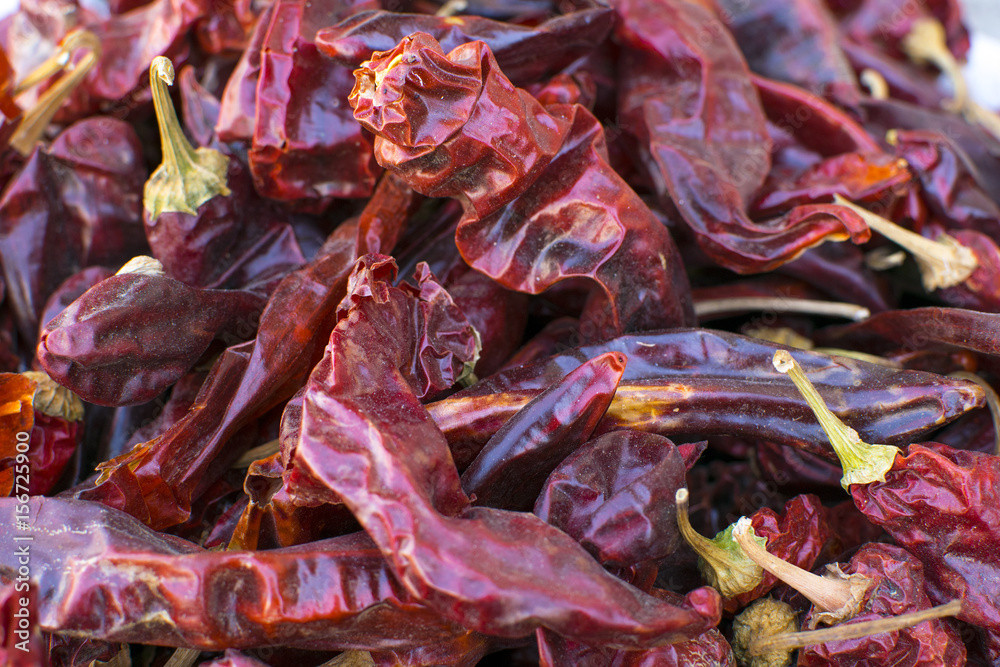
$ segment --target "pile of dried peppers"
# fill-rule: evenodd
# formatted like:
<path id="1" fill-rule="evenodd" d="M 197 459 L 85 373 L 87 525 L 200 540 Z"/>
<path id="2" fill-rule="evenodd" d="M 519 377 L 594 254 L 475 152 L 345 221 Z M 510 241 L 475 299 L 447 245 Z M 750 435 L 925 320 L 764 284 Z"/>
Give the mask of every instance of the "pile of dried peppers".
<path id="1" fill-rule="evenodd" d="M 957 0 L 395 0 L 25 0 L 0 28 L 0 659 L 17 666 L 389 667 L 783 665 L 1000 665 L 1000 330 L 1000 117 L 973 100 L 960 70 L 971 44 Z"/>

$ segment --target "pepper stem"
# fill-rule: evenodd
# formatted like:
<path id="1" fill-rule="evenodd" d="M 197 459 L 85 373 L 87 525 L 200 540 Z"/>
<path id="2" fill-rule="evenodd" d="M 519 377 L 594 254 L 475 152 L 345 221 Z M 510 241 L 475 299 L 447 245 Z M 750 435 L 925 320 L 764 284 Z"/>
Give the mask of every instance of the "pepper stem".
<path id="1" fill-rule="evenodd" d="M 885 100 L 889 98 L 890 94 L 890 90 L 887 82 L 880 72 L 871 68 L 865 68 L 861 73 L 859 77 L 859 82 L 868 89 L 870 97 L 875 100 Z"/>
<path id="2" fill-rule="evenodd" d="M 731 297 L 725 298 L 701 300 L 694 303 L 695 315 L 701 320 L 725 317 L 738 312 L 753 310 L 761 310 L 771 312 L 788 312 L 809 314 L 832 317 L 841 317 L 855 321 L 867 319 L 870 315 L 870 309 L 856 304 L 796 298 L 772 297 Z"/>
<path id="3" fill-rule="evenodd" d="M 893 617 L 841 625 L 831 628 L 801 632 L 782 633 L 761 638 L 748 644 L 748 653 L 752 655 L 762 655 L 772 651 L 789 650 L 822 643 L 867 637 L 872 635 L 904 629 L 926 621 L 959 614 L 962 609 L 961 600 L 956 599 L 944 604 L 930 608 Z"/>
<path id="4" fill-rule="evenodd" d="M 871 584 L 871 580 L 858 574 L 844 575 L 835 565 L 828 576 L 819 576 L 796 566 L 766 551 L 752 538 L 750 518 L 743 517 L 736 522 L 732 536 L 747 556 L 765 570 L 801 593 L 812 602 L 817 611 L 816 620 L 826 622 L 839 622 L 852 617 L 858 613 L 865 593 Z"/>
<path id="5" fill-rule="evenodd" d="M 675 495 L 678 526 L 681 534 L 699 557 L 698 568 L 707 582 L 721 593 L 724 597 L 729 598 L 751 591 L 763 581 L 763 568 L 747 557 L 732 537 L 733 525 L 719 533 L 714 540 L 709 540 L 693 529 L 689 519 L 689 491 L 685 488 L 679 488 Z M 756 536 L 750 526 L 750 539 L 756 542 L 763 550 L 766 546 L 766 538 Z"/>
<path id="6" fill-rule="evenodd" d="M 954 238 L 946 234 L 941 234 L 936 241 L 925 238 L 851 202 L 838 195 L 834 195 L 835 203 L 855 211 L 873 229 L 913 254 L 920 270 L 924 286 L 927 291 L 959 285 L 967 279 L 979 265 L 973 250 L 962 245 Z"/>
<path id="7" fill-rule="evenodd" d="M 959 111 L 966 107 L 968 100 L 968 88 L 961 67 L 948 48 L 944 27 L 939 21 L 929 18 L 916 20 L 910 31 L 902 41 L 900 45 L 908 57 L 918 64 L 931 63 L 944 73 L 952 82 L 954 97 L 946 106 L 950 111 Z"/>
<path id="8" fill-rule="evenodd" d="M 866 443 L 860 437 L 857 431 L 843 423 L 838 417 L 831 412 L 811 382 L 789 352 L 785 350 L 777 350 L 773 356 L 773 364 L 776 370 L 789 376 L 819 421 L 843 467 L 842 485 L 845 489 L 849 489 L 850 484 L 866 484 L 876 481 L 885 481 L 885 475 L 891 467 L 899 450 L 892 446 Z"/>
<path id="9" fill-rule="evenodd" d="M 199 206 L 217 195 L 227 196 L 231 193 L 227 185 L 228 158 L 218 151 L 204 147 L 194 149 L 183 133 L 167 88 L 174 81 L 174 69 L 170 60 L 161 55 L 153 59 L 149 69 L 151 90 L 160 133 L 163 156 L 163 161 L 150 177 L 145 186 L 143 202 L 151 220 L 156 220 L 162 212 L 180 212 L 195 215 Z"/>
<path id="10" fill-rule="evenodd" d="M 17 94 L 43 81 L 56 72 L 63 70 L 65 74 L 40 96 L 35 104 L 23 117 L 11 137 L 10 146 L 23 156 L 29 155 L 65 99 L 72 93 L 100 58 L 101 52 L 100 40 L 91 32 L 86 30 L 75 30 L 62 39 L 58 51 L 27 76 L 13 91 Z M 87 50 L 78 61 L 73 62 L 73 57 L 78 50 Z"/>
<path id="11" fill-rule="evenodd" d="M 954 98 L 944 105 L 947 110 L 962 113 L 970 123 L 977 124 L 1000 141 L 1000 118 L 996 113 L 984 108 L 971 99 L 961 66 L 947 47 L 947 41 L 944 26 L 934 18 L 925 18 L 915 22 L 910 32 L 903 40 L 901 44 L 903 50 L 909 58 L 918 64 L 931 63 L 947 76 L 952 83 Z"/>

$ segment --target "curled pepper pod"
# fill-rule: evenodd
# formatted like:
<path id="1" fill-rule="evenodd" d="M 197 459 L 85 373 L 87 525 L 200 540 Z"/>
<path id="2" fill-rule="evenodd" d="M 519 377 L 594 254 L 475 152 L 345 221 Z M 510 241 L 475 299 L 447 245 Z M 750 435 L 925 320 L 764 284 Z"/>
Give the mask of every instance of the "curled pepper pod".
<path id="1" fill-rule="evenodd" d="M 770 170 L 769 139 L 764 111 L 744 59 L 728 30 L 703 6 L 682 0 L 659 0 L 654 3 L 631 1 L 616 4 L 621 20 L 615 31 L 623 46 L 617 104 L 623 125 L 632 137 L 641 163 L 662 202 L 676 209 L 706 255 L 722 266 L 743 273 L 767 271 L 791 260 L 808 248 L 828 240 L 866 240 L 868 230 L 855 214 L 837 205 L 813 204 L 796 207 L 782 215 L 760 222 L 750 219 L 746 209 Z M 680 66 L 687 61 L 698 66 Z"/>
<path id="2" fill-rule="evenodd" d="M 165 276 L 155 260 L 146 257 L 144 262 L 133 260 L 117 274 L 101 282 L 86 292 L 44 328 L 39 340 L 38 357 L 43 368 L 61 384 L 72 389 L 85 400 L 101 405 L 125 405 L 141 403 L 152 399 L 190 370 L 215 338 L 228 332 L 235 332 L 264 308 L 264 299 L 252 293 L 235 290 L 201 290 Z"/>
<path id="3" fill-rule="evenodd" d="M 878 543 L 864 545 L 843 568 L 837 564 L 827 566 L 824 576 L 815 575 L 768 554 L 750 539 L 748 519 L 738 521 L 734 537 L 747 556 L 807 597 L 814 605 L 803 621 L 803 626 L 812 629 L 819 623 L 835 624 L 837 629 L 851 631 L 850 625 L 885 619 L 897 620 L 904 625 L 888 633 L 876 632 L 856 641 L 846 636 L 844 641 L 831 640 L 806 647 L 800 654 L 798 665 L 854 665 L 863 659 L 916 667 L 934 664 L 965 664 L 966 651 L 956 627 L 940 616 L 953 615 L 962 605 L 953 605 L 944 610 L 936 609 L 918 623 L 905 625 L 903 615 L 932 610 L 933 604 L 925 591 L 924 568 L 919 560 L 905 549 L 893 545 Z M 778 638 L 761 636 L 754 639 L 762 645 Z"/>
<path id="4" fill-rule="evenodd" d="M 780 582 L 778 578 L 746 557 L 733 537 L 734 523 L 709 540 L 694 531 L 688 518 L 688 489 L 677 489 L 677 521 L 681 534 L 699 556 L 699 569 L 707 581 L 723 594 L 727 611 L 733 612 L 766 594 Z M 824 510 L 818 497 L 811 495 L 799 495 L 787 501 L 783 516 L 768 508 L 762 508 L 751 515 L 749 531 L 753 540 L 766 551 L 801 568 L 811 569 L 830 535 L 824 517 Z"/>
<path id="5" fill-rule="evenodd" d="M 855 431 L 830 413 L 823 400 L 789 353 L 780 350 L 774 357 L 775 367 L 789 374 L 810 405 L 828 436 L 844 468 L 842 484 L 850 493 L 857 507 L 870 521 L 886 530 L 898 544 L 912 552 L 924 566 L 930 600 L 940 604 L 955 599 L 963 601 L 959 619 L 982 627 L 995 636 L 1000 635 L 1000 603 L 992 583 L 1000 577 L 1000 554 L 994 546 L 1000 542 L 1000 488 L 993 482 L 1000 473 L 1000 456 L 956 449 L 934 442 L 911 444 L 904 451 L 892 446 L 865 443 Z"/>
<path id="6" fill-rule="evenodd" d="M 392 51 L 379 53 L 354 73 L 357 81 L 349 99 L 357 120 L 376 135 L 375 154 L 381 165 L 400 174 L 414 190 L 430 196 L 455 198 L 466 208 L 456 233 L 457 246 L 468 264 L 510 289 L 537 295 L 565 278 L 590 278 L 596 285 L 583 317 L 593 339 L 625 331 L 667 327 L 693 322 L 688 285 L 670 234 L 608 163 L 603 130 L 595 118 L 580 105 L 544 107 L 525 91 L 517 88 L 503 75 L 487 45 L 478 41 L 459 46 L 446 55 L 433 37 L 420 32 L 402 40 Z"/>
<path id="7" fill-rule="evenodd" d="M 549 474 L 561 461 L 588 440 L 610 404 L 625 368 L 627 358 L 619 352 L 609 352 L 584 363 L 551 388 L 534 399 L 506 423 L 486 444 L 462 475 L 462 485 L 467 494 L 475 497 L 474 504 L 502 509 L 531 509 Z"/>

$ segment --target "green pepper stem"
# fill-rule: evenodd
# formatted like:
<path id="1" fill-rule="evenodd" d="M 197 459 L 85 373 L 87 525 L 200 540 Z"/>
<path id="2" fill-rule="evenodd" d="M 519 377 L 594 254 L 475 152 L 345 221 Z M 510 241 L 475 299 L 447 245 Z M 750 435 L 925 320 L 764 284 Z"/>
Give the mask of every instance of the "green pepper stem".
<path id="1" fill-rule="evenodd" d="M 949 235 L 943 233 L 935 240 L 931 240 L 898 225 L 845 199 L 839 195 L 833 195 L 836 204 L 849 208 L 860 216 L 873 229 L 913 254 L 920 270 L 923 283 L 927 291 L 959 285 L 969 277 L 979 265 L 974 252 Z"/>
<path id="2" fill-rule="evenodd" d="M 868 579 L 854 574 L 848 577 L 838 576 L 819 576 L 796 566 L 766 551 L 752 538 L 750 518 L 743 517 L 736 522 L 732 535 L 748 558 L 785 583 L 797 590 L 813 603 L 818 611 L 827 613 L 828 618 L 838 622 L 857 614 L 865 592 L 872 582 Z"/>
<path id="3" fill-rule="evenodd" d="M 149 72 L 151 89 L 161 140 L 163 160 L 147 181 L 144 193 L 144 205 L 151 219 L 155 221 L 162 212 L 181 212 L 195 215 L 199 206 L 218 195 L 225 196 L 231 194 L 227 184 L 228 158 L 218 151 L 203 147 L 194 149 L 183 132 L 167 88 L 174 80 L 174 69 L 170 60 L 159 55 L 151 63 Z"/>
<path id="4" fill-rule="evenodd" d="M 961 600 L 956 599 L 944 604 L 927 609 L 912 612 L 898 616 L 850 624 L 843 624 L 830 628 L 819 630 L 778 634 L 752 641 L 748 647 L 748 653 L 752 655 L 761 655 L 778 650 L 790 650 L 823 643 L 861 638 L 877 634 L 894 631 L 910 627 L 926 621 L 959 614 L 962 609 Z"/>
<path id="5" fill-rule="evenodd" d="M 866 484 L 877 481 L 885 481 L 885 475 L 891 468 L 899 451 L 896 447 L 878 444 L 870 444 L 863 441 L 856 430 L 848 426 L 829 410 L 819 393 L 789 352 L 785 350 L 777 350 L 773 357 L 773 366 L 780 372 L 788 375 L 813 412 L 827 436 L 844 469 L 842 484 L 846 490 L 852 484 Z"/>
<path id="6" fill-rule="evenodd" d="M 84 30 L 75 30 L 67 35 L 62 41 L 58 51 L 18 84 L 14 93 L 18 93 L 46 79 L 62 69 L 65 74 L 39 97 L 36 103 L 23 117 L 11 137 L 10 146 L 23 156 L 29 155 L 65 99 L 73 92 L 100 58 L 101 52 L 100 42 L 94 33 Z M 86 50 L 82 57 L 74 64 L 73 57 L 78 50 Z"/>
<path id="7" fill-rule="evenodd" d="M 699 557 L 699 568 L 708 583 L 717 589 L 727 599 L 753 590 L 763 580 L 763 569 L 745 555 L 733 541 L 731 535 L 731 528 L 721 532 L 714 540 L 710 540 L 693 529 L 689 519 L 689 491 L 685 488 L 679 488 L 675 495 L 678 526 L 681 534 Z M 766 539 L 755 535 L 751 526 L 751 539 L 759 543 L 761 548 L 766 547 Z"/>

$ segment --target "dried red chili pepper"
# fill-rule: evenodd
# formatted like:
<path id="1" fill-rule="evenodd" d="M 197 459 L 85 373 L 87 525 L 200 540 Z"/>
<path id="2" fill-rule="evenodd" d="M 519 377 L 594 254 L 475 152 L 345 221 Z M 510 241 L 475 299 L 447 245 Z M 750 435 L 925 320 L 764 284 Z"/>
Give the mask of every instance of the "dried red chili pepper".
<path id="1" fill-rule="evenodd" d="M 611 577 L 570 538 L 531 515 L 480 508 L 465 509 L 468 503 L 444 440 L 410 388 L 414 385 L 399 336 L 399 318 L 377 272 L 370 277 L 360 271 L 355 281 L 358 290 L 344 301 L 352 307 L 334 330 L 327 353 L 310 378 L 304 399 L 301 436 L 290 462 L 290 475 L 312 488 L 317 499 L 341 498 L 381 548 L 400 580 L 428 606 L 478 632 L 507 636 L 526 635 L 542 625 L 568 637 L 626 647 L 639 647 L 679 640 L 702 632 L 718 622 L 718 597 L 706 588 L 691 592 L 680 607 L 657 601 Z M 380 392 L 371 394 L 363 377 L 380 377 Z M 552 592 L 551 581 L 573 582 L 566 591 Z M 506 610 L 502 616 L 489 612 L 499 604 Z M 345 419 L 357 427 L 344 429 Z"/>
<path id="2" fill-rule="evenodd" d="M 45 300 L 65 280 L 88 264 L 122 264 L 136 251 L 144 252 L 145 242 L 135 224 L 139 211 L 139 195 L 144 174 L 139 139 L 129 125 L 114 118 L 96 117 L 81 121 L 64 130 L 48 148 L 38 148 L 8 185 L 0 202 L 0 248 L 7 285 L 7 297 L 16 316 L 20 332 L 25 339 L 32 340 L 36 337 Z"/>
<path id="3" fill-rule="evenodd" d="M 219 116 L 216 122 L 215 130 L 219 139 L 225 142 L 239 142 L 248 146 L 253 137 L 257 88 L 260 78 L 261 53 L 270 28 L 275 5 L 271 3 L 261 11 L 247 45 L 228 80 L 220 100 Z"/>
<path id="4" fill-rule="evenodd" d="M 670 440 L 653 434 L 630 431 L 617 431 L 593 439 L 564 460 L 550 475 L 534 507 L 535 514 L 575 539 L 602 564 L 610 567 L 627 568 L 666 557 L 675 550 L 680 540 L 673 521 L 675 490 L 684 484 L 685 460 Z"/>
<path id="5" fill-rule="evenodd" d="M 815 628 L 817 623 L 835 623 L 838 629 L 849 630 L 849 625 L 931 609 L 932 603 L 925 590 L 924 569 L 919 559 L 904 549 L 893 545 L 876 543 L 864 545 L 845 567 L 830 565 L 821 577 L 768 555 L 754 544 L 747 531 L 747 519 L 741 519 L 734 536 L 747 555 L 806 596 L 814 605 L 803 620 L 804 627 Z M 945 618 L 934 618 L 896 631 L 806 646 L 800 651 L 798 663 L 802 665 L 854 665 L 863 660 L 874 660 L 880 663 L 919 666 L 929 664 L 964 664 L 966 651 L 955 626 Z"/>
<path id="6" fill-rule="evenodd" d="M 854 107 L 862 96 L 849 62 L 838 44 L 838 26 L 834 17 L 822 0 L 805 0 L 760 2 L 749 5 L 736 0 L 720 0 L 718 15 L 731 31 L 752 70 L 766 77 L 797 85 L 848 108 Z"/>
<path id="7" fill-rule="evenodd" d="M 320 54 L 315 43 L 317 31 L 359 10 L 375 8 L 373 0 L 341 0 L 335 3 L 315 3 L 302 0 L 279 0 L 275 4 L 269 28 L 260 51 L 260 69 L 256 95 L 254 132 L 248 158 L 256 190 L 265 197 L 292 202 L 297 206 L 320 211 L 335 197 L 361 197 L 370 195 L 380 171 L 371 154 L 371 140 L 354 121 L 346 101 L 353 85 L 352 68 L 329 60 Z"/>
<path id="8" fill-rule="evenodd" d="M 419 604 L 396 581 L 378 550 L 363 533 L 288 549 L 254 552 L 207 551 L 181 538 L 153 532 L 133 518 L 99 504 L 75 500 L 34 498 L 28 501 L 29 530 L 32 536 L 30 585 L 39 595 L 34 609 L 37 628 L 48 632 L 72 630 L 75 635 L 115 642 L 166 644 L 214 650 L 280 645 L 320 649 L 341 649 L 359 645 L 387 648 L 417 646 L 459 635 L 465 630 Z M 0 499 L 1 535 L 11 543 L 16 533 L 14 499 Z M 11 549 L 0 557 L 0 569 L 6 577 L 17 571 L 17 557 Z M 287 597 L 290 590 L 300 591 L 295 601 Z"/>
<path id="9" fill-rule="evenodd" d="M 682 642 L 652 649 L 625 651 L 587 645 L 565 639 L 545 629 L 537 630 L 537 635 L 540 657 L 539 663 L 541 667 L 603 666 L 609 667 L 683 667 L 689 665 L 711 665 L 715 667 L 735 667 L 736 663 L 730 646 L 720 631 L 713 628 L 697 636 Z M 682 600 L 681 596 L 655 587 L 651 592 L 655 597 L 676 604 Z"/>
<path id="10" fill-rule="evenodd" d="M 983 627 L 994 635 L 1000 634 L 1000 605 L 989 582 L 1000 576 L 1000 560 L 993 546 L 997 543 L 996 527 L 1000 525 L 1000 500 L 996 486 L 990 480 L 1000 473 L 1000 456 L 959 450 L 937 443 L 910 444 L 905 451 L 887 445 L 870 445 L 862 441 L 856 432 L 831 414 L 790 354 L 779 352 L 775 354 L 775 366 L 792 377 L 809 402 L 828 435 L 844 467 L 843 487 L 850 492 L 855 503 L 869 520 L 885 529 L 896 542 L 914 554 L 924 564 L 929 598 L 937 603 L 961 598 L 963 607 L 958 619 Z"/>
<path id="11" fill-rule="evenodd" d="M 608 408 L 625 368 L 627 358 L 619 352 L 609 352 L 586 362 L 528 403 L 493 435 L 476 457 L 463 472 L 461 479 L 462 487 L 476 505 L 505 509 L 528 510 L 533 506 L 549 475 L 559 463 L 587 441 Z"/>
<path id="12" fill-rule="evenodd" d="M 662 201 L 671 202 L 693 233 L 701 249 L 720 265 L 743 273 L 769 270 L 789 260 L 807 248 L 829 239 L 861 241 L 868 237 L 865 227 L 854 215 L 835 206 L 817 205 L 798 207 L 780 218 L 760 223 L 750 221 L 745 210 L 770 169 L 769 144 L 764 115 L 744 61 L 729 33 L 707 9 L 683 0 L 661 0 L 657 3 L 623 2 L 616 7 L 622 19 L 615 33 L 625 47 L 620 61 L 619 112 L 625 129 L 634 137 L 641 162 Z M 680 66 L 687 61 L 698 66 Z"/>
<path id="13" fill-rule="evenodd" d="M 630 359 L 615 397 L 596 433 L 625 428 L 650 431 L 661 434 L 742 435 L 805 448 L 829 457 L 829 449 L 816 444 L 826 441 L 818 426 L 808 420 L 808 409 L 795 389 L 774 372 L 770 360 L 777 345 L 720 331 L 684 329 L 665 332 L 624 336 L 599 344 L 579 347 L 527 366 L 503 371 L 451 397 L 426 407 L 447 437 L 458 467 L 463 469 L 495 431 L 532 398 L 586 360 L 615 349 Z M 872 438 L 902 443 L 983 403 L 982 390 L 968 382 L 910 371 L 904 372 L 838 357 L 803 351 L 800 358 L 812 361 L 812 372 L 822 371 L 826 384 L 848 390 L 839 392 L 837 411 L 863 425 Z M 885 387 L 893 387 L 893 395 L 886 394 Z"/>
<path id="14" fill-rule="evenodd" d="M 123 509 L 157 529 L 183 522 L 190 512 L 190 504 L 199 487 L 209 484 L 243 452 L 239 447 L 222 448 L 241 428 L 268 409 L 291 397 L 302 385 L 320 355 L 322 334 L 331 331 L 337 320 L 337 307 L 346 291 L 348 277 L 353 268 L 359 247 L 377 244 L 387 253 L 407 219 L 408 206 L 381 207 L 384 200 L 380 198 L 355 221 L 342 224 L 330 237 L 310 264 L 286 276 L 276 287 L 261 318 L 255 342 L 228 349 L 214 367 L 191 411 L 160 437 L 98 467 L 103 474 L 95 488 L 81 492 L 81 496 Z"/>
<path id="15" fill-rule="evenodd" d="M 360 68 L 350 99 L 357 119 L 376 135 L 375 152 L 382 165 L 399 172 L 413 189 L 431 196 L 453 196 L 462 202 L 466 212 L 457 230 L 456 242 L 468 264 L 510 289 L 536 294 L 569 277 L 587 277 L 598 283 L 583 316 L 598 337 L 627 330 L 663 327 L 691 321 L 685 276 L 679 270 L 679 257 L 667 231 L 606 162 L 602 127 L 582 106 L 544 108 L 503 76 L 486 46 L 479 41 L 460 46 L 446 56 L 431 36 L 417 33 Z M 509 128 L 502 133 L 513 142 L 483 143 L 479 133 L 488 123 Z M 427 76 L 434 84 L 419 83 Z"/>
<path id="16" fill-rule="evenodd" d="M 995 241 L 1000 241 L 1000 207 L 983 187 L 979 171 L 965 152 L 953 139 L 939 131 L 927 130 L 898 130 L 889 135 L 896 154 L 906 160 L 921 182 L 921 197 L 941 222 L 950 228 L 972 229 L 988 235 Z"/>
<path id="17" fill-rule="evenodd" d="M 440 16 L 374 11 L 357 12 L 337 25 L 319 30 L 315 42 L 322 53 L 346 65 L 357 67 L 380 51 L 390 51 L 406 36 L 419 32 L 429 34 L 437 40 L 445 53 L 467 42 L 482 41 L 489 47 L 502 71 L 518 87 L 542 80 L 556 73 L 591 51 L 607 37 L 611 30 L 613 11 L 610 7 L 583 3 L 582 9 L 551 18 L 532 26 L 502 22 L 476 16 Z M 545 58 L 537 57 L 544 52 Z"/>
<path id="18" fill-rule="evenodd" d="M 200 290 L 163 275 L 155 260 L 150 260 L 154 266 L 150 269 L 124 267 L 118 274 L 103 281 L 85 293 L 44 328 L 39 339 L 38 360 L 48 373 L 87 401 L 101 405 L 130 405 L 151 400 L 192 368 L 214 339 L 224 332 L 235 334 L 244 322 L 263 309 L 265 301 L 252 293 L 236 290 Z"/>

